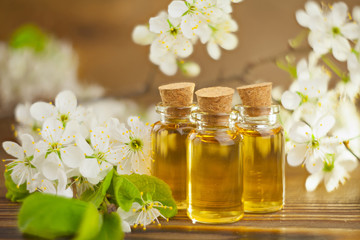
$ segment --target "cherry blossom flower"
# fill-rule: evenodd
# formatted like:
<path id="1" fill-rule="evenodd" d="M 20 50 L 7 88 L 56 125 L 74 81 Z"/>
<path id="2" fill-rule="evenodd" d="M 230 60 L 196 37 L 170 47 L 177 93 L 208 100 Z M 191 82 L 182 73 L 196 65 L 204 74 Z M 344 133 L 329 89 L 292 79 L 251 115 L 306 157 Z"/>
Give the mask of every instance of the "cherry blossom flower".
<path id="1" fill-rule="evenodd" d="M 86 141 L 84 137 L 80 136 L 77 137 L 76 142 L 80 149 L 84 152 L 85 158 L 83 158 L 81 164 L 80 162 L 79 170 L 82 176 L 88 179 L 91 184 L 96 184 L 103 179 L 112 168 L 114 164 L 115 166 L 119 161 L 120 157 L 118 151 L 113 149 L 112 144 L 110 141 L 110 133 L 105 128 L 101 127 L 97 127 L 91 130 L 90 139 L 90 144 Z"/>
<path id="2" fill-rule="evenodd" d="M 314 191 L 320 183 L 320 182 L 324 181 L 324 184 L 327 191 L 330 192 L 338 188 L 339 183 L 344 184 L 346 180 L 350 178 L 349 172 L 350 172 L 356 168 L 358 164 L 356 158 L 342 146 L 337 148 L 336 154 L 326 154 L 327 161 L 323 163 L 323 167 L 318 171 L 312 174 L 307 178 L 306 183 L 306 187 L 307 191 Z"/>
<path id="3" fill-rule="evenodd" d="M 329 72 L 318 66 L 318 57 L 316 53 L 311 53 L 308 62 L 304 59 L 300 60 L 297 65 L 296 69 L 297 73 L 297 80 L 291 86 L 289 91 L 285 91 L 282 96 L 281 102 L 286 109 L 292 110 L 296 110 L 301 104 L 309 102 L 315 104 L 321 105 L 320 98 L 324 96 L 327 92 L 330 76 Z"/>
<path id="4" fill-rule="evenodd" d="M 52 180 L 58 179 L 59 174 L 54 174 L 53 169 L 56 165 L 57 170 L 67 171 L 68 169 L 77 168 L 79 167 L 81 163 L 84 156 L 81 151 L 74 143 L 77 134 L 78 124 L 74 121 L 68 122 L 66 128 L 63 127 L 63 123 L 58 120 L 53 118 L 49 118 L 44 122 L 42 131 L 40 133 L 43 139 L 43 140 L 37 143 L 36 146 L 35 157 L 40 157 L 45 164 L 42 164 L 42 168 L 44 176 Z"/>
<path id="5" fill-rule="evenodd" d="M 161 71 L 168 75 L 174 75 L 177 70 L 177 59 L 180 58 L 182 59 L 188 57 L 192 53 L 193 49 L 192 42 L 183 35 L 180 29 L 180 19 L 177 19 L 169 17 L 166 12 L 161 12 L 157 17 L 151 18 L 149 22 L 150 26 L 150 31 L 158 34 L 158 37 L 152 42 L 150 49 L 150 60 L 156 64 L 160 66 Z"/>
<path id="6" fill-rule="evenodd" d="M 143 193 L 141 193 L 142 204 L 135 202 L 132 205 L 130 210 L 126 212 L 120 206 L 117 211 L 120 216 L 122 220 L 122 224 L 124 232 L 130 232 L 131 230 L 130 226 L 136 228 L 139 226 L 146 230 L 146 226 L 152 223 L 158 222 L 157 223 L 160 227 L 161 225 L 158 219 L 160 217 L 167 220 L 169 220 L 160 213 L 159 208 L 166 208 L 173 209 L 170 207 L 164 206 L 161 202 L 149 200 L 144 201 L 143 196 L 142 198 Z"/>
<path id="7" fill-rule="evenodd" d="M 11 170 L 11 177 L 13 181 L 18 187 L 24 183 L 30 183 L 34 176 L 39 170 L 35 167 L 37 159 L 34 159 L 35 144 L 34 140 L 32 136 L 28 134 L 24 134 L 20 136 L 21 143 L 22 141 L 22 146 L 21 146 L 14 142 L 7 141 L 3 142 L 3 147 L 6 152 L 12 156 L 16 158 L 14 159 L 3 160 L 10 162 L 6 166 L 7 170 Z"/>
<path id="8" fill-rule="evenodd" d="M 151 127 L 145 124 L 139 120 L 139 117 L 129 117 L 128 120 L 129 129 L 122 125 L 114 134 L 114 138 L 119 142 L 118 148 L 119 147 L 121 156 L 117 166 L 117 172 L 120 174 L 129 174 L 133 173 L 144 174 L 150 174 L 151 154 L 150 137 Z"/>
<path id="9" fill-rule="evenodd" d="M 231 20 L 231 16 L 227 14 L 217 22 L 215 24 L 211 25 L 212 34 L 210 39 L 207 44 L 207 50 L 209 54 L 213 59 L 217 60 L 220 58 L 221 52 L 219 46 L 226 50 L 233 50 L 237 46 L 238 42 L 237 36 L 232 33 L 238 30 L 238 27 L 236 22 L 232 19 Z"/>
<path id="10" fill-rule="evenodd" d="M 342 2 L 335 3 L 329 11 L 325 12 L 322 11 L 317 3 L 311 1 L 305 4 L 306 11 L 300 10 L 296 13 L 296 17 L 299 24 L 310 29 L 310 32 L 308 40 L 310 45 L 316 53 L 320 55 L 328 53 L 331 49 L 334 57 L 340 61 L 346 61 L 351 51 L 351 46 L 348 40 L 353 40 L 359 37 L 358 34 L 357 24 L 348 20 L 348 8 L 346 4 Z"/>
<path id="11" fill-rule="evenodd" d="M 334 146 L 338 145 L 342 142 L 335 138 L 330 138 L 326 137 L 327 134 L 335 124 L 335 120 L 333 116 L 327 115 L 319 119 L 313 127 L 310 126 L 303 122 L 296 122 L 289 131 L 289 137 L 293 144 L 293 148 L 288 152 L 287 159 L 288 163 L 292 166 L 298 166 L 304 164 L 309 172 L 313 173 L 323 166 L 323 163 L 328 161 L 325 154 L 332 153 Z"/>
<path id="12" fill-rule="evenodd" d="M 77 107 L 77 99 L 74 93 L 66 90 L 59 93 L 56 97 L 55 102 L 55 106 L 50 103 L 41 102 L 37 102 L 32 105 L 30 109 L 31 115 L 37 120 L 43 122 L 49 118 L 55 118 L 63 123 L 64 127 L 68 121 L 73 120 L 81 121 L 83 118 L 83 109 Z"/>

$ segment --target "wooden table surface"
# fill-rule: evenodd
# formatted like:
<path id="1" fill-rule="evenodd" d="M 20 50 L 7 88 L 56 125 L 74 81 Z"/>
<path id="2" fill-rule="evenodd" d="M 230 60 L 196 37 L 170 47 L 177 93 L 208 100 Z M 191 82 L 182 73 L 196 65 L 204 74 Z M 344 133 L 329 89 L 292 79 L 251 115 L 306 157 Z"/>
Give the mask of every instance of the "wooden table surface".
<path id="1" fill-rule="evenodd" d="M 134 229 L 132 233 L 126 235 L 126 239 L 221 239 L 300 239 L 360 239 L 360 166 L 351 174 L 351 178 L 343 186 L 331 193 L 327 193 L 323 185 L 311 193 L 306 192 L 304 185 L 307 174 L 305 169 L 286 167 L 286 203 L 283 210 L 273 214 L 246 214 L 242 220 L 236 223 L 220 225 L 192 224 L 183 210 L 168 222 L 162 222 L 162 227 L 148 226 L 146 231 L 139 229 Z M 9 202 L 5 197 L 4 178 L 0 177 L 0 239 L 32 239 L 21 234 L 17 229 L 16 217 L 20 204 Z M 12 139 L 10 127 L 12 119 L 1 119 L 0 124 L 0 142 Z M 4 151 L 0 149 L 0 159 L 6 157 Z M 1 163 L 0 172 L 4 172 L 4 165 Z"/>

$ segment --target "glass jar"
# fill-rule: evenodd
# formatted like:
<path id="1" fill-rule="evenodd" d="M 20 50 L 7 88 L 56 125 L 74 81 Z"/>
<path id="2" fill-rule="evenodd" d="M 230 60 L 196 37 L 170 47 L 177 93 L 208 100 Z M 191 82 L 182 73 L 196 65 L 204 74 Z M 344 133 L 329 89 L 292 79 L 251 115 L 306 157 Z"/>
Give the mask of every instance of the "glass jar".
<path id="1" fill-rule="evenodd" d="M 196 125 L 190 121 L 190 115 L 193 105 L 188 107 L 173 107 L 165 106 L 160 102 L 156 107 L 156 111 L 160 114 L 161 120 L 155 123 L 153 126 L 151 134 L 152 144 L 152 157 L 153 161 L 152 166 L 152 174 L 166 182 L 170 186 L 174 198 L 177 204 L 178 209 L 185 209 L 187 205 L 186 202 L 186 172 L 187 167 L 186 140 L 189 133 Z"/>
<path id="2" fill-rule="evenodd" d="M 285 179 L 284 175 L 285 169 L 285 143 L 283 129 L 279 120 L 279 111 L 280 107 L 277 105 L 273 105 L 266 107 L 253 107 L 237 105 L 233 108 L 238 112 L 238 122 L 235 124 L 243 139 L 240 144 L 241 152 L 241 156 L 244 166 L 244 208 L 245 212 L 258 213 L 264 213 L 277 211 L 283 208 L 284 203 L 285 185 Z"/>
<path id="3" fill-rule="evenodd" d="M 212 223 L 228 223 L 237 221 L 241 219 L 243 215 L 243 201 L 242 197 L 243 191 L 243 180 L 242 163 L 240 160 L 240 146 L 239 148 L 240 136 L 234 126 L 236 115 L 232 114 L 212 114 L 193 110 L 192 117 L 196 123 L 196 129 L 192 130 L 188 137 L 188 207 L 187 214 L 193 222 Z"/>

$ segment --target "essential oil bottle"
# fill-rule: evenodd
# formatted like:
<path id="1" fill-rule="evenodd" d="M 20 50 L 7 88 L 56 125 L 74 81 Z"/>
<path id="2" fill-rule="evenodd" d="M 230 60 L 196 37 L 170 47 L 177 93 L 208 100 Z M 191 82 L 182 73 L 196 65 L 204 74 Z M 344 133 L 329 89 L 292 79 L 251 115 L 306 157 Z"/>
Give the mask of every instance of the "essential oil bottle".
<path id="1" fill-rule="evenodd" d="M 178 209 L 186 209 L 186 170 L 187 172 L 186 140 L 189 133 L 195 126 L 190 120 L 190 116 L 193 100 L 193 95 L 195 84 L 193 83 L 183 82 L 185 83 L 176 83 L 160 86 L 159 89 L 162 100 L 163 101 L 156 106 L 156 110 L 160 115 L 162 119 L 153 125 L 151 136 L 152 140 L 152 156 L 153 160 L 152 167 L 152 174 L 157 177 L 165 181 L 170 186 L 174 198 L 177 204 Z"/>
<path id="2" fill-rule="evenodd" d="M 241 151 L 241 156 L 244 166 L 244 208 L 245 212 L 254 213 L 264 213 L 277 211 L 283 208 L 284 202 L 284 194 L 285 180 L 284 176 L 285 166 L 284 136 L 282 128 L 279 121 L 279 105 L 271 105 L 271 83 L 262 83 L 237 88 L 239 94 L 242 101 L 242 105 L 237 105 L 233 108 L 239 113 L 239 118 L 236 126 L 242 136 L 242 140 L 240 144 Z"/>
<path id="3" fill-rule="evenodd" d="M 193 222 L 210 223 L 214 224 L 235 222 L 241 219 L 243 215 L 243 178 L 242 163 L 240 159 L 240 136 L 235 128 L 235 123 L 232 119 L 231 104 L 234 90 L 230 88 L 219 87 L 199 89 L 196 93 L 198 102 L 198 109 L 192 112 L 192 117 L 196 123 L 196 128 L 189 134 L 188 140 L 188 204 L 187 214 Z"/>

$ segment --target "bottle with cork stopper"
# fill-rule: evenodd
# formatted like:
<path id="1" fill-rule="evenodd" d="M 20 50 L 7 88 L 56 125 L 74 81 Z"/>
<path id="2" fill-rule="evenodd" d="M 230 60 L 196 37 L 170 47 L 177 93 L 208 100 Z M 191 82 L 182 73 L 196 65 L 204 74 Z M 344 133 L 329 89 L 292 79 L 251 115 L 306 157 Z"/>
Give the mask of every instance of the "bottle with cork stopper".
<path id="1" fill-rule="evenodd" d="M 196 91 L 198 105 L 197 109 L 193 110 L 191 115 L 196 123 L 196 128 L 188 135 L 188 207 L 187 214 L 194 222 L 211 223 L 211 224 L 235 222 L 241 219 L 243 215 L 243 180 L 242 163 L 240 159 L 240 136 L 235 129 L 235 125 L 236 114 L 233 114 L 231 107 L 234 90 L 226 87 L 211 87 Z"/>
<path id="2" fill-rule="evenodd" d="M 190 115 L 193 104 L 193 95 L 195 84 L 188 82 L 182 82 L 159 86 L 159 90 L 162 102 L 156 106 L 156 111 L 160 114 L 161 120 L 157 122 L 153 125 L 151 136 L 152 140 L 152 174 L 157 177 L 165 181 L 170 187 L 177 205 L 178 209 L 186 209 L 186 171 L 187 166 L 186 145 L 186 139 L 188 134 L 196 126 L 190 120 Z"/>
<path id="3" fill-rule="evenodd" d="M 241 156 L 244 166 L 244 208 L 245 212 L 256 213 L 264 213 L 277 211 L 282 209 L 284 204 L 285 184 L 284 172 L 285 162 L 285 155 L 284 146 L 285 148 L 284 134 L 279 119 L 279 111 L 280 107 L 277 105 L 272 105 L 271 93 L 272 83 L 267 82 L 239 87 L 237 89 L 242 101 L 242 105 L 237 105 L 233 108 L 238 112 L 238 120 L 236 126 L 242 136 L 242 140 L 240 144 L 241 151 Z"/>

